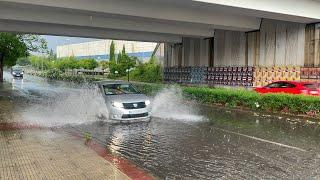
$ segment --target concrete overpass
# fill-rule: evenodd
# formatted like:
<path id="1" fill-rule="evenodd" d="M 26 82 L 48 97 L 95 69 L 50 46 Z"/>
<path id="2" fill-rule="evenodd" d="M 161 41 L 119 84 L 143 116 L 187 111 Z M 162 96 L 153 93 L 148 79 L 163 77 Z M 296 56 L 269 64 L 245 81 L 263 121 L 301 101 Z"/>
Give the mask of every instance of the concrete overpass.
<path id="1" fill-rule="evenodd" d="M 312 23 L 320 21 L 320 2 L 313 0 L 262 0 L 258 1 L 252 0 L 232 0 L 227 1 L 221 0 L 66 0 L 0 0 L 0 31 L 12 31 L 24 33 L 31 33 L 100 38 L 106 38 L 130 40 L 150 41 L 173 42 L 173 43 L 182 42 L 182 37 L 203 38 L 214 37 L 214 29 L 219 29 L 239 31 L 248 31 L 259 30 L 262 18 L 268 18 L 303 23 Z"/>

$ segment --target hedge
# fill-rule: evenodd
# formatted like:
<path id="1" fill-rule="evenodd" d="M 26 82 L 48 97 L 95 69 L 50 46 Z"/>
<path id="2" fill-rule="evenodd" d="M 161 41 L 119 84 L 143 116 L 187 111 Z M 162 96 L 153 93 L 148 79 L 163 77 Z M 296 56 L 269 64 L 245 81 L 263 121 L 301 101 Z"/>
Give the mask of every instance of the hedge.
<path id="1" fill-rule="evenodd" d="M 58 80 L 70 82 L 79 83 L 90 83 L 95 81 L 99 81 L 100 79 L 96 77 L 92 76 L 80 75 L 71 75 L 63 73 L 60 70 L 56 69 L 50 69 L 52 70 L 42 71 L 36 71 L 30 74 L 41 77 L 46 78 L 52 80 Z"/>
<path id="2" fill-rule="evenodd" d="M 217 104 L 228 107 L 240 107 L 247 108 L 253 110 L 258 110 L 272 112 L 278 112 L 294 114 L 299 114 L 315 116 L 320 117 L 320 97 L 307 96 L 301 95 L 279 94 L 269 94 L 261 95 L 253 91 L 245 90 L 232 89 L 218 88 L 196 87 L 181 87 L 185 97 L 190 99 L 190 98 L 199 102 L 213 104 Z M 155 94 L 165 87 L 164 85 L 144 84 L 139 84 L 138 89 L 147 94 Z M 151 92 L 154 90 L 156 92 Z"/>
<path id="3" fill-rule="evenodd" d="M 163 84 L 156 84 L 146 83 L 136 82 L 132 82 L 137 89 L 143 93 L 149 96 L 154 96 L 164 88 L 165 88 L 165 85 Z"/>
<path id="4" fill-rule="evenodd" d="M 182 88 L 185 93 L 202 102 L 211 103 L 217 103 L 229 106 L 237 107 L 238 106 L 246 107 L 252 109 L 258 109 L 271 111 L 276 112 L 281 112 L 300 113 L 307 114 L 311 112 L 315 113 L 319 113 L 320 107 L 320 98 L 318 97 L 300 95 L 280 94 L 269 94 L 261 95 L 255 92 L 246 90 L 225 89 L 221 88 L 205 88 L 192 87 L 188 88 Z"/>

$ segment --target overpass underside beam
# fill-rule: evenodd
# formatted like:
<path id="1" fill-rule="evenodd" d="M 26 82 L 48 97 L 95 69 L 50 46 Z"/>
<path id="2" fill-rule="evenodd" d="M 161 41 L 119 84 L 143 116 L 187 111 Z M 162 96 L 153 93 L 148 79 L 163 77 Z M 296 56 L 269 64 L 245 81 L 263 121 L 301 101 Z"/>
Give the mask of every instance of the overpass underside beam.
<path id="1" fill-rule="evenodd" d="M 171 50 L 171 63 L 169 59 L 168 65 L 173 66 L 264 66 L 268 67 L 279 66 L 320 66 L 320 25 L 314 24 L 307 25 L 305 24 L 271 20 L 264 20 L 259 31 L 252 32 L 248 32 L 221 30 L 216 30 L 214 39 L 192 38 L 183 38 L 183 43 L 179 44 L 174 44 L 170 46 Z"/>
<path id="2" fill-rule="evenodd" d="M 194 1 L 166 0 L 148 0 L 150 1 L 140 0 L 135 1 L 129 0 L 67 0 L 69 1 L 61 0 L 27 0 L 0 0 L 1 6 L 7 6 L 15 9 L 20 8 L 28 7 L 28 10 L 36 8 L 40 10 L 40 11 L 44 9 L 48 11 L 47 13 L 38 13 L 43 15 L 49 14 L 54 11 L 59 10 L 59 14 L 55 13 L 55 17 L 61 17 L 60 13 L 70 12 L 66 20 L 73 15 L 89 15 L 83 19 L 87 19 L 90 16 L 102 18 L 112 14 L 111 18 L 119 16 L 130 17 L 126 19 L 132 29 L 136 27 L 131 25 L 134 22 L 138 22 L 137 27 L 139 28 L 138 24 L 142 21 L 146 21 L 153 22 L 153 25 L 157 27 L 157 23 L 161 23 L 165 25 L 164 28 L 158 27 L 161 29 L 167 29 L 181 23 L 191 24 L 195 27 L 199 27 L 203 26 L 207 31 L 212 28 L 223 28 L 233 30 L 242 30 L 244 31 L 258 29 L 260 22 L 260 18 L 232 14 L 218 8 L 209 8 L 203 5 L 199 6 L 199 4 Z M 34 17 L 29 15 L 24 17 L 18 16 L 9 18 L 28 18 L 31 20 L 41 20 L 41 17 L 38 17 L 36 13 Z M 181 31 L 188 31 L 188 29 L 195 29 L 191 26 Z M 130 18 L 134 18 L 134 20 L 130 22 Z M 50 21 L 55 18 L 49 17 Z M 154 29 L 151 25 L 150 29 Z M 149 29 L 145 29 L 143 30 L 148 31 Z M 9 13 L 11 16 L 13 13 Z"/>
<path id="3" fill-rule="evenodd" d="M 66 25 L 62 25 L 43 23 L 38 23 L 19 21 L 4 20 L 0 20 L 0 31 L 22 33 L 30 33 L 44 35 L 48 35 L 69 36 L 76 37 L 99 38 L 104 39 L 127 40 L 137 41 L 156 42 L 173 42 L 178 43 L 182 41 L 182 37 L 181 36 L 165 34 L 157 33 L 153 33 L 134 31 L 116 30 L 112 29 L 98 28 L 87 27 Z M 60 30 L 63 29 L 63 31 Z"/>
<path id="4" fill-rule="evenodd" d="M 0 19 L 23 22 L 27 22 L 51 24 L 73 26 L 86 27 L 102 29 L 110 29 L 122 31 L 132 31 L 163 34 L 185 36 L 207 37 L 213 35 L 214 30 L 212 25 L 203 25 L 184 22 L 166 21 L 166 22 L 148 18 L 143 18 L 113 14 L 102 14 L 77 10 L 72 10 L 72 11 L 61 8 L 61 9 L 38 6 L 2 3 L 0 0 Z"/>

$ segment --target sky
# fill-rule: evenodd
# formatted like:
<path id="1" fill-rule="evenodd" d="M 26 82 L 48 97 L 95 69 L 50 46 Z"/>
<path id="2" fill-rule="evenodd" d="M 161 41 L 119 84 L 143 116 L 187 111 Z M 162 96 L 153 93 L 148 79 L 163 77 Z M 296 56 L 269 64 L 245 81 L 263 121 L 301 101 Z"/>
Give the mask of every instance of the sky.
<path id="1" fill-rule="evenodd" d="M 56 46 L 60 45 L 64 45 L 78 43 L 94 41 L 95 41 L 99 39 L 85 38 L 72 37 L 58 36 L 53 36 L 46 35 L 42 36 L 47 40 L 48 45 L 48 49 L 50 50 L 52 49 L 56 54 Z"/>

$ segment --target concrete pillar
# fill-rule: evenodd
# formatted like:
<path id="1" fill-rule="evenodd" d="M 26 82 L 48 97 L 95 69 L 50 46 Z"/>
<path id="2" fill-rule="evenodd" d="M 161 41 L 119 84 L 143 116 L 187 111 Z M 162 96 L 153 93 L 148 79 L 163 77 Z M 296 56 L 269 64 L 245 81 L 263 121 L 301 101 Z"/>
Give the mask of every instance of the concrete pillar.
<path id="1" fill-rule="evenodd" d="M 320 23 L 318 24 L 316 24 L 315 27 L 315 64 L 318 68 L 320 65 Z"/>
<path id="2" fill-rule="evenodd" d="M 305 63 L 304 61 L 305 66 L 309 67 L 320 66 L 320 23 L 318 24 L 310 24 L 306 26 L 305 43 Z"/>
<path id="3" fill-rule="evenodd" d="M 165 48 L 166 59 L 165 60 L 165 67 L 178 66 L 186 67 L 189 66 L 207 66 L 209 65 L 210 51 L 210 41 L 209 39 L 193 38 L 183 38 L 183 42 L 178 44 L 166 43 Z"/>
<path id="4" fill-rule="evenodd" d="M 171 43 L 165 43 L 164 46 L 164 67 L 171 67 L 172 58 L 171 47 Z"/>

